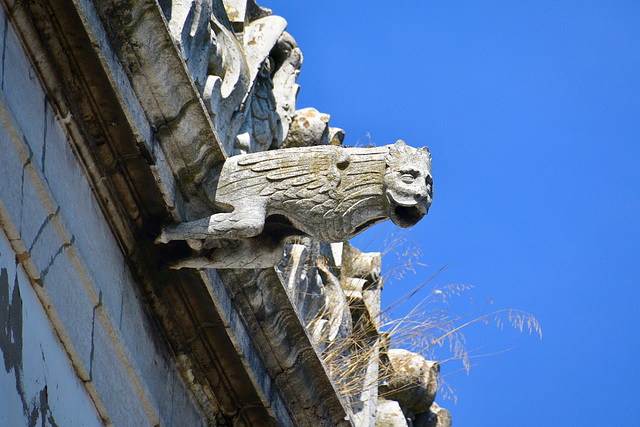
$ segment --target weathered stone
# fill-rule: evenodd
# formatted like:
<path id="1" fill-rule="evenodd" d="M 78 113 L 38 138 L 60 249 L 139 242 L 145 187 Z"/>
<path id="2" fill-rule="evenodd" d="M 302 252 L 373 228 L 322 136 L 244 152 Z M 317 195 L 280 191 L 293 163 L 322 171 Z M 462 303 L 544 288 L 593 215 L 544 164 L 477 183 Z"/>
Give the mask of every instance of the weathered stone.
<path id="1" fill-rule="evenodd" d="M 46 122 L 45 95 L 38 81 L 32 65 L 24 56 L 16 33 L 5 28 L 3 46 L 2 78 L 0 84 L 2 91 L 11 102 L 12 111 L 24 135 L 18 135 L 32 145 L 34 154 L 39 156 L 36 160 L 39 164 L 42 159 L 42 149 L 46 136 Z"/>
<path id="2" fill-rule="evenodd" d="M 364 272 L 364 264 L 371 266 L 376 263 L 361 263 L 358 258 L 371 260 L 379 257 L 380 253 L 364 254 L 344 242 L 329 244 L 319 242 L 310 238 L 302 238 L 287 246 L 284 259 L 279 266 L 291 295 L 311 336 L 342 396 L 353 412 L 353 421 L 356 426 L 375 426 L 376 410 L 378 398 L 379 346 L 377 338 L 377 326 L 379 322 L 379 297 L 375 307 L 370 306 L 362 297 L 376 291 L 379 296 L 379 286 L 364 286 L 368 289 L 362 292 L 345 291 L 343 283 L 352 279 L 349 276 L 353 270 L 350 266 L 352 262 L 360 266 L 356 273 L 368 278 L 379 277 L 379 271 Z"/>
<path id="3" fill-rule="evenodd" d="M 283 145 L 285 147 L 299 147 L 319 145 L 328 145 L 330 141 L 329 127 L 328 125 L 330 117 L 328 114 L 324 114 L 313 108 L 306 108 L 296 111 L 286 139 Z"/>
<path id="4" fill-rule="evenodd" d="M 434 402 L 431 406 L 430 410 L 421 414 L 418 414 L 413 422 L 413 427 L 452 427 L 452 421 L 451 416 L 448 410 L 444 408 L 441 408 L 438 404 Z"/>
<path id="5" fill-rule="evenodd" d="M 242 31 L 246 20 L 246 16 L 247 0 L 223 0 L 224 6 L 230 21 L 234 24 L 234 29 L 240 32 Z"/>
<path id="6" fill-rule="evenodd" d="M 377 252 L 363 253 L 349 244 L 344 250 L 347 252 L 343 257 L 344 261 L 344 269 L 342 279 L 342 286 L 345 291 L 352 291 L 363 292 L 372 287 L 379 285 L 379 281 L 381 276 L 381 253 Z"/>
<path id="7" fill-rule="evenodd" d="M 295 148 L 249 154 L 230 158 L 224 163 L 213 202 L 222 212 L 203 219 L 166 227 L 157 240 L 158 244 L 176 240 L 187 240 L 197 253 L 188 260 L 175 264 L 175 268 L 253 268 L 274 266 L 281 259 L 283 239 L 292 235 L 307 235 L 325 242 L 332 242 L 348 240 L 373 225 L 388 219 L 402 227 L 412 227 L 427 213 L 432 199 L 432 180 L 430 172 L 430 156 L 426 148 L 415 149 L 400 141 L 393 145 L 371 148 L 346 148 L 330 146 Z M 220 244 L 220 240 L 251 239 L 246 241 Z"/>
<path id="8" fill-rule="evenodd" d="M 345 137 L 345 131 L 342 129 L 334 127 L 329 127 L 329 134 L 330 144 L 333 145 L 342 145 L 343 142 Z"/>
<path id="9" fill-rule="evenodd" d="M 277 110 L 281 120 L 282 135 L 285 139 L 289 133 L 290 126 L 296 111 L 296 100 L 299 90 L 299 86 L 296 82 L 299 75 L 303 60 L 302 52 L 298 47 L 294 38 L 286 32 L 283 32 L 271 53 L 271 57 L 274 59 L 276 70 L 273 77 L 273 89 Z"/>
<path id="10" fill-rule="evenodd" d="M 314 108 L 305 108 L 296 111 L 288 133 L 283 145 L 284 148 L 320 145 L 341 145 L 344 139 L 345 134 L 344 130 L 328 126 L 330 118 L 329 114 L 320 113 Z"/>
<path id="11" fill-rule="evenodd" d="M 295 321 L 299 318 L 294 306 L 284 287 L 281 279 L 274 269 L 258 270 L 220 270 L 221 276 L 233 295 L 234 305 L 240 307 L 243 314 L 243 325 L 250 325 L 250 340 L 257 343 L 262 360 L 275 382 L 273 386 L 274 393 L 284 400 L 289 412 L 295 417 L 294 424 L 299 425 L 329 426 L 350 424 L 345 418 L 346 412 L 340 400 L 336 398 L 334 386 L 330 381 L 308 334 L 300 323 Z M 200 273 L 210 275 L 211 269 Z"/>
<path id="12" fill-rule="evenodd" d="M 405 412 L 410 412 L 414 414 L 418 414 L 428 411 L 435 398 L 438 388 L 438 382 L 439 366 L 438 362 L 430 361 L 419 355 L 403 349 L 392 349 L 388 351 L 389 364 L 386 384 L 380 388 L 380 392 L 385 398 L 398 401 Z"/>
<path id="13" fill-rule="evenodd" d="M 295 110 L 295 101 L 299 88 L 296 82 L 302 62 L 302 55 L 293 38 L 284 31 L 287 24 L 283 18 L 272 15 L 270 10 L 258 6 L 254 1 L 240 0 L 200 0 L 192 2 L 174 0 L 163 6 L 173 38 L 180 47 L 196 85 L 200 92 L 227 153 L 232 154 L 254 152 L 280 147 L 288 131 L 292 116 Z M 180 147 L 188 152 L 190 147 Z"/>
<path id="14" fill-rule="evenodd" d="M 406 427 L 407 425 L 406 419 L 402 410 L 398 402 L 391 400 L 380 399 L 377 404 L 376 425 L 378 427 Z"/>
<path id="15" fill-rule="evenodd" d="M 307 238 L 302 238 L 296 243 L 287 245 L 284 257 L 279 267 L 285 279 L 290 294 L 315 342 L 318 349 L 322 351 L 337 338 L 344 338 L 352 331 L 352 321 L 347 301 L 344 294 L 341 290 L 339 272 L 332 268 L 332 257 L 326 244 Z"/>
<path id="16" fill-rule="evenodd" d="M 182 54 L 197 87 L 201 88 L 206 80 L 209 55 L 212 48 L 210 19 L 212 14 L 212 2 L 208 0 L 189 1 L 179 0 L 173 0 L 166 16 L 169 28 Z"/>

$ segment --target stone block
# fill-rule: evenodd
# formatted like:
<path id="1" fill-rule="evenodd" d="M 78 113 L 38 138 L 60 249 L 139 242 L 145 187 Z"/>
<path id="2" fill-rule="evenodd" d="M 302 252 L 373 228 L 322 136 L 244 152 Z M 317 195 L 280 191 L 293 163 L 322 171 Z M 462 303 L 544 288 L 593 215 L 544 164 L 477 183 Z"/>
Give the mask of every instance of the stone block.
<path id="1" fill-rule="evenodd" d="M 22 205 L 19 229 L 23 243 L 27 248 L 31 248 L 39 237 L 43 229 L 51 221 L 53 212 L 50 212 L 46 197 L 38 178 L 32 165 L 30 164 L 24 168 L 22 179 L 22 200 L 21 198 Z"/>
<path id="2" fill-rule="evenodd" d="M 397 401 L 391 400 L 379 400 L 378 403 L 376 417 L 376 427 L 406 427 L 407 425 L 406 419 Z"/>
<path id="3" fill-rule="evenodd" d="M 138 368 L 142 379 L 146 385 L 150 394 L 149 399 L 152 399 L 161 416 L 165 419 L 171 418 L 171 407 L 165 403 L 171 401 L 174 390 L 180 388 L 181 384 L 173 384 L 181 381 L 173 375 L 175 368 L 169 349 L 161 339 L 161 333 L 155 329 L 152 321 L 144 309 L 142 300 L 133 288 L 134 284 L 129 275 L 125 275 L 126 281 L 122 284 L 123 288 L 121 314 L 119 321 L 120 336 L 123 341 L 121 345 L 126 346 L 132 359 Z"/>
<path id="4" fill-rule="evenodd" d="M 9 25 L 3 43 L 4 60 L 2 64 L 2 76 L 0 80 L 0 88 L 8 100 L 10 108 L 15 116 L 20 127 L 25 134 L 19 137 L 24 137 L 32 149 L 34 153 L 41 153 L 44 142 L 44 132 L 46 119 L 45 108 L 45 95 L 35 70 L 26 56 L 19 40 L 13 28 Z"/>
<path id="5" fill-rule="evenodd" d="M 44 173 L 52 195 L 60 207 L 61 215 L 75 237 L 75 248 L 84 268 L 95 281 L 92 285 L 96 294 L 102 291 L 104 304 L 107 305 L 116 318 L 120 318 L 120 311 L 124 265 L 124 258 L 98 203 L 88 181 L 60 127 L 57 120 L 47 139 L 47 153 L 45 157 Z"/>
<path id="6" fill-rule="evenodd" d="M 171 375 L 169 384 L 172 392 L 170 405 L 164 404 L 163 406 L 169 410 L 170 415 L 165 418 L 168 424 L 172 426 L 191 426 L 196 427 L 205 425 L 202 416 L 194 409 L 195 405 L 189 393 L 177 375 Z"/>
<path id="7" fill-rule="evenodd" d="M 90 203 L 93 197 L 83 172 L 67 140 L 63 136 L 63 132 L 52 131 L 47 141 L 47 153 L 45 157 L 44 174 L 52 194 L 62 208 L 69 221 L 70 226 L 75 230 L 77 221 L 84 221 L 94 208 Z"/>
<path id="8" fill-rule="evenodd" d="M 93 289 L 96 294 L 102 293 L 102 304 L 110 313 L 116 328 L 122 316 L 123 287 L 127 286 L 125 275 L 127 267 L 123 255 L 119 250 L 115 250 L 110 243 L 114 243 L 112 235 L 102 235 L 103 228 L 107 225 L 102 223 L 102 227 L 96 229 L 96 239 L 103 239 L 104 247 L 100 248 L 99 242 L 90 242 L 91 237 L 85 234 L 83 239 L 74 233 L 75 239 L 74 249 L 84 272 L 88 275 Z"/>
<path id="9" fill-rule="evenodd" d="M 108 414 L 113 424 L 119 426 L 131 425 L 133 419 L 137 426 L 154 426 L 159 422 L 150 411 L 149 405 L 133 374 L 128 370 L 124 363 L 125 359 L 109 332 L 106 318 L 99 308 L 92 323 L 93 338 L 92 336 L 91 378 L 106 408 Z"/>
<path id="10" fill-rule="evenodd" d="M 24 159 L 15 140 L 15 135 L 11 126 L 8 115 L 4 111 L 0 110 L 0 153 L 2 153 L 2 169 L 0 172 L 0 188 L 2 188 L 0 195 L 0 199 L 5 207 L 15 226 L 19 230 L 21 225 L 22 199 L 22 180 Z M 6 99 L 2 97 L 0 99 L 3 103 Z"/>
<path id="11" fill-rule="evenodd" d="M 25 274 L 19 269 L 19 281 L 23 303 L 23 335 L 29 337 L 24 343 L 23 356 L 23 380 L 25 395 L 38 397 L 41 414 L 50 415 L 58 425 L 75 425 L 98 426 L 102 425 L 101 419 L 84 386 L 78 377 L 54 331 L 51 324 Z"/>
<path id="12" fill-rule="evenodd" d="M 177 374 L 171 351 L 162 339 L 163 335 L 157 329 L 144 306 L 144 302 L 136 290 L 134 281 L 126 268 L 123 275 L 120 317 L 115 319 L 118 325 L 111 325 L 119 330 L 118 336 L 121 340 L 121 345 L 126 348 L 128 353 L 127 357 L 131 358 L 130 363 L 135 364 L 140 376 L 140 381 L 144 383 L 149 398 L 154 409 L 158 411 L 161 418 L 167 421 L 176 417 L 175 413 L 180 413 L 183 420 L 200 420 L 200 415 L 193 404 L 189 401 L 187 388 Z M 181 425 L 199 425 L 200 421 L 188 422 L 176 424 Z M 181 406 L 175 404 L 175 398 L 185 403 Z"/>
<path id="13" fill-rule="evenodd" d="M 69 245 L 58 248 L 51 260 L 50 264 L 44 267 L 38 267 L 44 286 L 67 333 L 76 351 L 87 374 L 90 372 L 92 347 L 91 340 L 95 301 L 90 295 L 88 287 L 70 253 Z"/>

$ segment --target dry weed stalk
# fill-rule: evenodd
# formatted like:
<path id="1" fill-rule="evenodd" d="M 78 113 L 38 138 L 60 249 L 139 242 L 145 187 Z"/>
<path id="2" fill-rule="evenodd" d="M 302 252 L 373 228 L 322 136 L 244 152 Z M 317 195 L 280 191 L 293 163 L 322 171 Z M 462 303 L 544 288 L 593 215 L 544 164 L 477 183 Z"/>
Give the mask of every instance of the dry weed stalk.
<path id="1" fill-rule="evenodd" d="M 474 286 L 455 284 L 442 287 L 433 287 L 428 294 L 415 304 L 407 314 L 397 317 L 395 311 L 408 302 L 413 302 L 434 278 L 448 266 L 445 266 L 415 288 L 398 299 L 381 312 L 378 326 L 363 314 L 360 308 L 349 307 L 345 300 L 324 308 L 306 321 L 306 328 L 315 340 L 329 374 L 334 381 L 337 389 L 347 402 L 357 403 L 364 392 L 388 381 L 395 374 L 389 364 L 382 363 L 375 374 L 371 376 L 371 368 L 376 366 L 380 360 L 381 347 L 403 348 L 431 360 L 435 359 L 435 350 L 448 347 L 449 356 L 438 362 L 441 364 L 459 360 L 463 368 L 439 377 L 439 389 L 441 397 L 456 399 L 452 387 L 442 378 L 459 371 L 469 371 L 473 365 L 470 360 L 491 354 L 475 354 L 479 349 L 468 350 L 464 330 L 474 324 L 480 323 L 485 324 L 493 323 L 501 329 L 507 324 L 522 332 L 537 333 L 542 339 L 542 332 L 536 317 L 524 311 L 515 309 L 502 309 L 486 312 L 492 301 L 487 301 L 484 307 L 459 315 L 450 303 L 450 299 L 459 297 Z M 405 232 L 386 238 L 383 257 L 395 255 L 397 262 L 381 279 L 383 283 L 392 280 L 401 280 L 410 272 L 416 273 L 416 266 L 426 266 L 419 262 L 421 251 Z M 336 313 L 350 309 L 352 316 L 352 323 L 349 333 L 344 336 L 336 336 L 334 327 L 321 327 L 331 320 L 336 321 Z M 292 296 L 296 305 L 304 298 L 309 296 L 300 288 Z M 511 349 L 507 349 L 492 354 L 504 352 Z"/>

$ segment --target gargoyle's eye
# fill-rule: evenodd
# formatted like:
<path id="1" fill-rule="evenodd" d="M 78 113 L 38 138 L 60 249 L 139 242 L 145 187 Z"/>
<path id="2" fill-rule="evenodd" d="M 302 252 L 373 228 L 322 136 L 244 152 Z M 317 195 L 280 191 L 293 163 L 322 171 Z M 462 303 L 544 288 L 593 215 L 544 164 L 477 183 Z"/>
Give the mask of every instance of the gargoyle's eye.
<path id="1" fill-rule="evenodd" d="M 401 175 L 401 179 L 403 183 L 410 184 L 414 182 L 415 178 L 412 174 L 408 173 L 404 173 Z"/>
<path id="2" fill-rule="evenodd" d="M 409 169 L 407 170 L 400 170 L 399 172 L 401 181 L 406 184 L 412 184 L 420 174 L 417 170 Z"/>

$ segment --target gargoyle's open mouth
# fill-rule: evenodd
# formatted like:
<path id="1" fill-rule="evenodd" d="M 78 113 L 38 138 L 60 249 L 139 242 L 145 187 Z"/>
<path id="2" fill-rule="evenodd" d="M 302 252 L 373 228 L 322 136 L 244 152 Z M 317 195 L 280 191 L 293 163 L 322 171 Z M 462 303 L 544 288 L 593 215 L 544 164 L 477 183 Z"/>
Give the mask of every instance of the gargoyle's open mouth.
<path id="1" fill-rule="evenodd" d="M 406 228 L 413 226 L 423 218 L 428 212 L 430 205 L 430 200 L 419 201 L 413 200 L 413 197 L 404 195 L 397 196 L 387 190 L 386 197 L 387 195 L 388 205 L 387 210 L 389 218 L 397 225 L 401 227 Z"/>
<path id="2" fill-rule="evenodd" d="M 392 219 L 395 224 L 401 227 L 405 228 L 413 226 L 423 218 L 425 214 L 416 206 L 401 206 L 399 205 L 395 207 L 394 212 Z"/>

